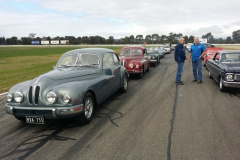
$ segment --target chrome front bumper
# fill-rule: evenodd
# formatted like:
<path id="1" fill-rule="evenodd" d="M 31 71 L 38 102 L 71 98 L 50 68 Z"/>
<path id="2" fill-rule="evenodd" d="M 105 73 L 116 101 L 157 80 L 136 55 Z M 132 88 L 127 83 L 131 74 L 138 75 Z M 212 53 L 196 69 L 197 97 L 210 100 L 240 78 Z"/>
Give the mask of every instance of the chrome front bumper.
<path id="1" fill-rule="evenodd" d="M 223 86 L 233 88 L 240 88 L 240 82 L 232 82 L 222 81 Z"/>
<path id="2" fill-rule="evenodd" d="M 127 70 L 128 74 L 137 74 L 142 73 L 142 70 L 128 70 L 128 72 Z"/>
<path id="3" fill-rule="evenodd" d="M 151 63 L 156 62 L 158 61 L 156 60 L 150 60 Z"/>
<path id="4" fill-rule="evenodd" d="M 69 117 L 74 116 L 81 113 L 83 110 L 83 104 L 75 106 L 67 107 L 25 107 L 11 106 L 7 104 L 6 103 L 5 108 L 6 113 L 16 116 L 24 117 L 25 116 L 43 116 L 46 118 L 58 118 Z M 41 113 L 45 113 L 45 114 L 41 114 Z M 49 114 L 46 114 L 47 112 Z"/>

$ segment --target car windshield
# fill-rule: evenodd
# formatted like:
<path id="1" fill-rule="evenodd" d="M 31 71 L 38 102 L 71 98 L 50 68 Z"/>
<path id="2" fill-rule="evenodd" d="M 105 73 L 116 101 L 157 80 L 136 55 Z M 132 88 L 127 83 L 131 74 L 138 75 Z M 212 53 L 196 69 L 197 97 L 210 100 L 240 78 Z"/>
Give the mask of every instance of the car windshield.
<path id="1" fill-rule="evenodd" d="M 240 63 L 240 53 L 222 53 L 221 57 L 220 62 L 227 63 Z"/>
<path id="2" fill-rule="evenodd" d="M 87 66 L 91 66 L 98 67 L 100 62 L 99 57 L 99 56 L 95 54 L 85 53 L 80 53 L 82 54 L 78 54 L 68 55 L 62 58 L 58 66 L 59 67 L 73 67 L 78 66 L 82 67 Z"/>
<path id="3" fill-rule="evenodd" d="M 211 47 L 210 44 L 206 43 L 202 44 L 206 47 L 205 48 Z"/>
<path id="4" fill-rule="evenodd" d="M 142 55 L 142 50 L 140 49 L 125 49 L 121 51 L 120 54 L 122 56 L 137 56 Z"/>

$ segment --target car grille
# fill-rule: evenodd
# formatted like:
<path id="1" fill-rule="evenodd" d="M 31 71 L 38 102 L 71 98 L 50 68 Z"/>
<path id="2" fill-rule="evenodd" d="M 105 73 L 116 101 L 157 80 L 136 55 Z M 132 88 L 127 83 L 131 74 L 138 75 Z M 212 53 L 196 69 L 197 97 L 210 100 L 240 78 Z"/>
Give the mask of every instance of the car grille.
<path id="1" fill-rule="evenodd" d="M 234 78 L 236 81 L 240 81 L 240 74 L 235 74 Z"/>
<path id="2" fill-rule="evenodd" d="M 39 95 L 40 91 L 40 87 L 38 86 L 30 86 L 28 95 L 29 103 L 32 104 L 38 104 Z"/>
<path id="3" fill-rule="evenodd" d="M 48 116 L 52 116 L 52 111 L 50 110 L 29 110 L 15 109 L 14 112 L 16 115 L 25 115 L 23 116 L 30 115 L 35 115 Z"/>

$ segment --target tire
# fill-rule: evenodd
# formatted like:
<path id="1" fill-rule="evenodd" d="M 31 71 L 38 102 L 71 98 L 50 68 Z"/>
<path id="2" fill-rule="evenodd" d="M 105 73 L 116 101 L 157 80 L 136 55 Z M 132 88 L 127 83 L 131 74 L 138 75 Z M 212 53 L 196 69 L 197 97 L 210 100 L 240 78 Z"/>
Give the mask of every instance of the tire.
<path id="1" fill-rule="evenodd" d="M 149 63 L 147 70 L 146 69 L 147 73 L 150 69 L 150 65 Z"/>
<path id="2" fill-rule="evenodd" d="M 156 67 L 158 63 L 157 64 L 157 60 L 154 64 L 154 67 Z"/>
<path id="3" fill-rule="evenodd" d="M 78 124 L 85 125 L 90 123 L 92 119 L 95 107 L 95 100 L 93 96 L 90 92 L 87 92 L 84 97 L 83 100 L 83 111 L 80 115 L 75 118 L 75 119 Z"/>
<path id="4" fill-rule="evenodd" d="M 122 88 L 120 88 L 121 93 L 126 93 L 128 88 L 128 78 L 126 74 L 124 74 L 124 83 Z"/>
<path id="5" fill-rule="evenodd" d="M 16 119 L 22 122 L 26 122 L 26 121 L 25 117 L 19 117 L 15 116 Z"/>
<path id="6" fill-rule="evenodd" d="M 139 78 L 143 78 L 144 71 L 144 67 L 142 67 L 142 71 L 138 76 Z"/>
<path id="7" fill-rule="evenodd" d="M 211 75 L 210 71 L 208 69 L 208 76 L 210 79 L 214 79 L 213 78 Z"/>
<path id="8" fill-rule="evenodd" d="M 223 82 L 222 78 L 222 76 L 219 81 L 219 90 L 222 92 L 226 91 L 226 87 L 224 85 L 223 87 L 222 80 Z"/>

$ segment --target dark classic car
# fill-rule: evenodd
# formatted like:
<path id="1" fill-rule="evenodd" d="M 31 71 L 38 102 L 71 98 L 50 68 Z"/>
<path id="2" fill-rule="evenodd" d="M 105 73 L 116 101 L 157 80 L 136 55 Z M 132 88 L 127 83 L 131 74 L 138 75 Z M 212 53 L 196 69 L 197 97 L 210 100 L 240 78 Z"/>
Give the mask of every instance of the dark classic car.
<path id="1" fill-rule="evenodd" d="M 209 78 L 213 78 L 219 83 L 219 87 L 220 91 L 223 91 L 227 88 L 225 87 L 240 88 L 240 51 L 236 51 L 222 50 L 223 51 L 219 51 L 214 55 L 213 59 L 208 60 L 207 65 Z"/>
<path id="2" fill-rule="evenodd" d="M 150 56 L 150 63 L 154 65 L 155 66 L 157 66 L 158 63 L 160 63 L 160 58 L 161 60 L 159 52 L 154 50 L 149 50 L 147 51 L 149 56 Z"/>
<path id="3" fill-rule="evenodd" d="M 144 73 L 145 72 L 149 70 L 150 66 L 150 57 L 147 53 L 147 51 L 144 47 L 140 46 L 133 46 L 129 47 L 126 47 L 122 48 L 119 55 L 121 63 L 121 65 L 125 67 L 126 68 L 129 75 L 136 74 L 138 74 L 140 78 L 142 78 Z"/>
<path id="4" fill-rule="evenodd" d="M 96 105 L 100 104 L 116 91 L 120 89 L 122 92 L 126 92 L 128 87 L 128 74 L 125 68 L 120 65 L 120 61 L 117 55 L 113 50 L 100 48 L 89 48 L 85 49 L 78 49 L 67 52 L 62 55 L 53 70 L 37 77 L 32 80 L 21 83 L 14 86 L 9 90 L 5 107 L 6 112 L 14 116 L 19 120 L 29 123 L 38 123 L 43 124 L 45 119 L 54 119 L 71 117 L 75 117 L 77 122 L 80 124 L 87 124 L 91 121 L 93 114 Z"/>

